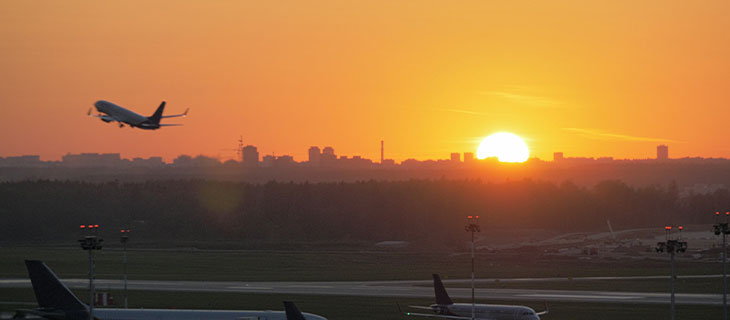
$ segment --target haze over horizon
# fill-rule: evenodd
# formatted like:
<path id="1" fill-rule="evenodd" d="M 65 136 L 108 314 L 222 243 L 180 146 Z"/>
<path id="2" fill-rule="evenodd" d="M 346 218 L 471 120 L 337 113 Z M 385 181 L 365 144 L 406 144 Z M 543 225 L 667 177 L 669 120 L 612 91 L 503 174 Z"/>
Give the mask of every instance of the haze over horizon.
<path id="1" fill-rule="evenodd" d="M 124 158 L 161 156 L 167 161 L 181 154 L 234 158 L 238 138 L 258 147 L 261 154 L 290 154 L 298 161 L 306 160 L 308 146 L 333 146 L 337 154 L 379 159 L 381 140 L 385 140 L 386 159 L 445 159 L 450 152 L 475 152 L 482 138 L 497 131 L 513 132 L 526 140 L 532 157 L 549 160 L 555 151 L 571 156 L 653 159 L 657 144 L 669 144 L 671 157 L 730 157 L 730 148 L 725 141 L 725 120 L 730 118 L 730 60 L 730 1 L 618 1 L 603 3 L 571 1 L 489 3 L 475 0 L 455 3 L 429 1 L 290 2 L 160 1 L 64 2 L 0 1 L 0 71 L 0 156 L 39 154 L 43 160 L 55 160 L 67 153 L 121 153 Z M 86 116 L 95 100 L 108 100 L 147 116 L 164 100 L 168 114 L 190 110 L 183 126 L 151 131 L 117 127 Z"/>

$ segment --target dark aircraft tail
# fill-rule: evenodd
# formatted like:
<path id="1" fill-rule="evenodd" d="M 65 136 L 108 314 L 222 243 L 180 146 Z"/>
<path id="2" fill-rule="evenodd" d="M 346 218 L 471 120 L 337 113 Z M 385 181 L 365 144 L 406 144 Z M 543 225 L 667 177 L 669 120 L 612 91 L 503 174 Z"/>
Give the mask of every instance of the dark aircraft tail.
<path id="1" fill-rule="evenodd" d="M 79 300 L 58 278 L 46 264 L 41 261 L 33 260 L 26 260 L 25 262 L 38 304 L 41 309 L 62 311 L 70 318 L 83 317 L 83 313 L 88 315 L 86 305 Z"/>
<path id="2" fill-rule="evenodd" d="M 449 305 L 453 304 L 453 302 L 446 291 L 444 286 L 438 274 L 433 274 L 434 287 L 435 293 L 436 304 L 441 305 Z"/>
<path id="3" fill-rule="evenodd" d="M 305 318 L 301 312 L 294 303 L 295 302 L 289 301 L 284 301 L 286 317 L 287 320 L 305 320 Z"/>
<path id="4" fill-rule="evenodd" d="M 148 118 L 152 124 L 159 124 L 162 117 L 163 111 L 166 103 L 164 100 L 157 109 L 153 115 Z"/>

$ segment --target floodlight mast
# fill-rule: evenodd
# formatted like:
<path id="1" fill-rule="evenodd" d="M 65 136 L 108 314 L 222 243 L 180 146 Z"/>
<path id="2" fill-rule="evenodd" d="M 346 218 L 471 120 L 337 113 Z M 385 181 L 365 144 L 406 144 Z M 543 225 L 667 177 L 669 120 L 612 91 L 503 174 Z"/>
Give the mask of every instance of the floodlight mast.
<path id="1" fill-rule="evenodd" d="M 722 280 L 723 286 L 723 319 L 727 319 L 727 262 L 726 239 L 728 234 L 730 234 L 730 228 L 728 228 L 728 216 L 730 216 L 730 212 L 725 211 L 725 223 L 719 223 L 720 212 L 716 210 L 715 214 L 717 223 L 713 226 L 715 235 L 722 235 L 722 256 L 723 276 Z"/>
<path id="2" fill-rule="evenodd" d="M 666 241 L 657 243 L 656 251 L 661 253 L 666 251 L 670 256 L 670 264 L 671 274 L 670 278 L 671 290 L 671 294 L 670 298 L 671 308 L 670 319 L 674 320 L 675 318 L 675 253 L 681 253 L 686 251 L 687 246 L 687 242 L 681 241 L 681 231 L 685 228 L 682 226 L 678 226 L 679 234 L 679 240 L 671 239 L 671 234 L 672 226 L 666 226 L 665 229 Z"/>
<path id="3" fill-rule="evenodd" d="M 130 231 L 129 229 L 121 229 L 120 232 L 121 234 L 120 241 L 123 247 L 123 262 L 124 284 L 124 309 L 128 308 L 128 299 L 127 284 L 128 280 L 127 269 L 127 243 L 129 239 L 129 235 Z"/>
<path id="4" fill-rule="evenodd" d="M 88 235 L 83 238 L 78 240 L 82 249 L 88 251 L 89 275 L 89 320 L 94 320 L 93 312 L 94 308 L 94 301 L 95 293 L 93 279 L 94 281 L 94 259 L 93 250 L 102 250 L 103 239 L 97 237 L 99 225 L 97 224 L 90 224 L 88 225 L 80 225 L 80 229 L 85 229 L 92 233 L 92 235 Z"/>
<path id="5" fill-rule="evenodd" d="M 471 318 L 472 320 L 476 319 L 475 316 L 475 261 L 475 253 L 474 232 L 480 232 L 480 227 L 478 223 L 479 216 L 474 216 L 470 215 L 466 218 L 468 218 L 468 223 L 465 228 L 465 231 L 471 233 L 471 283 L 472 305 L 472 312 Z"/>

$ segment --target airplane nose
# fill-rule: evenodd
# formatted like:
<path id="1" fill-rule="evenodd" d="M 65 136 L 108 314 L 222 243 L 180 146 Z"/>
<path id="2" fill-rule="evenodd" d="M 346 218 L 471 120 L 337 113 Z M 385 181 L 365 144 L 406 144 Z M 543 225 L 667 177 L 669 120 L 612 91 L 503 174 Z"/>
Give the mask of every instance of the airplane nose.
<path id="1" fill-rule="evenodd" d="M 101 112 L 103 108 L 108 102 L 107 102 L 103 100 L 100 100 L 94 103 L 94 107 L 99 111 Z"/>

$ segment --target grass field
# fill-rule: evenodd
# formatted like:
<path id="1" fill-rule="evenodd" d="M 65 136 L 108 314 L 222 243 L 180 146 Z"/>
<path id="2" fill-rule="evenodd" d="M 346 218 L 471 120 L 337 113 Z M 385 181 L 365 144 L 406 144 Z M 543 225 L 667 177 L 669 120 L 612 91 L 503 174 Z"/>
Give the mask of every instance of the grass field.
<path id="1" fill-rule="evenodd" d="M 427 252 L 269 251 L 227 251 L 134 249 L 129 252 L 129 279 L 276 281 L 395 280 L 429 280 L 431 273 L 438 272 L 446 278 L 469 278 L 469 256 Z M 305 311 L 322 315 L 332 319 L 405 319 L 397 310 L 396 303 L 403 305 L 429 305 L 433 300 L 426 299 L 224 293 L 202 293 L 130 291 L 130 308 L 266 309 L 281 310 L 281 300 L 293 300 Z M 668 275 L 668 265 L 663 261 L 619 262 L 604 262 L 533 260 L 524 257 L 484 255 L 477 259 L 477 276 L 485 278 L 611 276 Z M 43 259 L 62 278 L 86 278 L 87 253 L 75 247 L 0 247 L 0 278 L 27 278 L 23 259 Z M 582 303 L 550 302 L 550 314 L 543 319 L 589 319 L 593 320 L 610 319 L 668 319 L 669 305 Z M 512 288 L 637 291 L 668 292 L 668 282 L 659 280 L 621 281 L 590 281 L 514 283 L 500 282 L 488 286 Z M 98 278 L 121 279 L 122 251 L 105 249 L 98 253 L 96 267 Z M 5 312 L 30 306 L 7 304 L 9 302 L 35 302 L 31 289 L 0 289 L 0 310 Z M 676 319 L 707 319 L 720 317 L 720 307 L 678 305 Z M 705 280 L 678 281 L 677 292 L 696 292 L 717 293 L 721 291 L 719 281 Z M 688 261 L 678 263 L 678 274 L 718 274 L 721 270 L 717 264 Z M 543 307 L 543 301 L 519 302 L 540 311 Z M 481 301 L 485 303 L 515 304 L 515 301 Z M 120 303 L 122 298 L 121 292 L 111 292 Z M 86 292 L 76 291 L 85 301 Z"/>
<path id="2" fill-rule="evenodd" d="M 470 278 L 470 256 L 465 254 L 456 255 L 434 252 L 310 251 L 226 251 L 182 250 L 153 250 L 136 249 L 128 251 L 129 259 L 128 271 L 130 279 L 174 280 L 299 281 L 410 280 L 429 280 L 432 273 L 439 273 L 445 278 Z M 533 259 L 529 256 L 506 256 L 482 255 L 476 260 L 477 276 L 481 278 L 613 276 L 669 275 L 669 264 L 662 261 L 643 261 L 611 262 L 564 260 L 547 260 Z M 0 278 L 27 277 L 23 260 L 30 259 L 44 260 L 60 276 L 66 278 L 84 278 L 87 272 L 87 254 L 77 247 L 1 247 L 0 252 Z M 122 251 L 105 249 L 97 253 L 96 268 L 98 278 L 119 279 L 122 273 Z M 719 265 L 705 262 L 683 261 L 677 264 L 678 275 L 718 274 L 722 271 Z"/>

